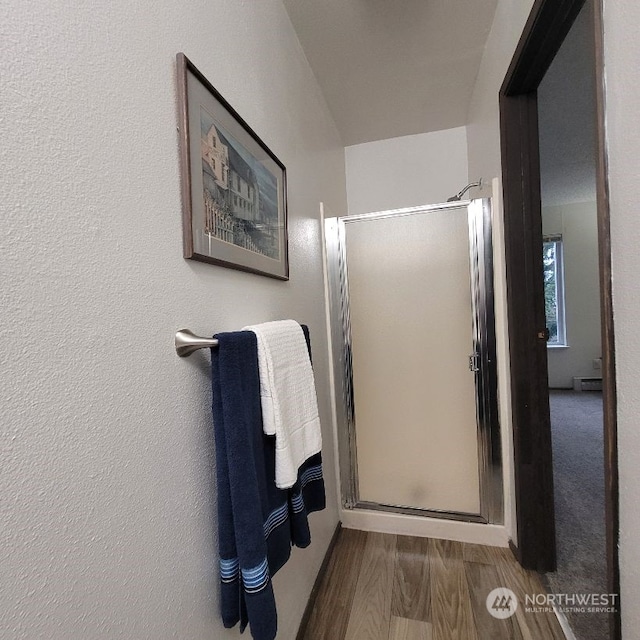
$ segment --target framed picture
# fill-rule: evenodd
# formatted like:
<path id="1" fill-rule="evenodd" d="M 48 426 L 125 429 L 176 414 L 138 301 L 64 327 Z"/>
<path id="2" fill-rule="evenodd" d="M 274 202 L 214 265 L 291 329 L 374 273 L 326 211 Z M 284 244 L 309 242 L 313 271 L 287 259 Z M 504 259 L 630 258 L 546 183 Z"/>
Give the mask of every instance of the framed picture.
<path id="1" fill-rule="evenodd" d="M 184 257 L 286 280 L 289 276 L 287 226 L 286 171 L 284 166 L 257 135 L 206 79 L 183 53 L 178 53 L 177 60 L 180 111 L 180 133 L 183 207 L 183 235 Z"/>

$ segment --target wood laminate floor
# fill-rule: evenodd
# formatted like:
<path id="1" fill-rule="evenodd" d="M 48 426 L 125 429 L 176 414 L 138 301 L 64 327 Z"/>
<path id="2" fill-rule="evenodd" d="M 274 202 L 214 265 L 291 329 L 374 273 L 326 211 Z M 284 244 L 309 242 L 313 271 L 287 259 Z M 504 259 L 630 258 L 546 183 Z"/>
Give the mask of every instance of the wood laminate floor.
<path id="1" fill-rule="evenodd" d="M 303 638 L 310 640 L 564 640 L 565 637 L 553 613 L 530 613 L 525 611 L 524 594 L 546 593 L 536 573 L 522 570 L 509 550 L 441 540 L 383 534 L 344 529 L 340 533 L 321 583 Z M 519 605 L 514 615 L 504 620 L 494 618 L 487 611 L 486 600 L 489 593 L 496 587 L 507 587 L 516 593 Z"/>

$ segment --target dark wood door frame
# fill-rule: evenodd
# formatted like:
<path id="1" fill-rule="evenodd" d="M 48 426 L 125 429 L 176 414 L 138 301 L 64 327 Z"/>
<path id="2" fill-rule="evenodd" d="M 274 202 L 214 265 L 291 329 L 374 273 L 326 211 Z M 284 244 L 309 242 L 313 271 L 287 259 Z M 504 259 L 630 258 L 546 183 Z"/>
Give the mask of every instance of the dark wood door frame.
<path id="1" fill-rule="evenodd" d="M 536 0 L 500 91 L 500 114 L 505 223 L 505 240 L 515 464 L 517 539 L 514 551 L 524 567 L 541 571 L 554 570 L 556 566 L 551 433 L 549 421 L 546 338 L 543 289 L 542 238 L 537 89 L 586 0 Z M 607 548 L 609 592 L 619 594 L 618 532 L 619 524 L 615 368 L 606 146 L 604 119 L 604 73 L 602 31 L 602 0 L 594 0 L 596 53 L 597 171 L 598 228 L 602 333 Z M 621 638 L 619 607 L 611 619 L 613 638 Z"/>

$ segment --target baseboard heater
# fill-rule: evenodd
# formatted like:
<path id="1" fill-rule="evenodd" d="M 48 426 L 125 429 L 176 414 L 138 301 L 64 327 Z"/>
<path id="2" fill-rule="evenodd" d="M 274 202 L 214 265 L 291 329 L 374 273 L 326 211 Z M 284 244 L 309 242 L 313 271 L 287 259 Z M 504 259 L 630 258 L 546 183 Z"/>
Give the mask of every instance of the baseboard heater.
<path id="1" fill-rule="evenodd" d="M 573 377 L 573 389 L 576 391 L 602 391 L 602 377 Z"/>

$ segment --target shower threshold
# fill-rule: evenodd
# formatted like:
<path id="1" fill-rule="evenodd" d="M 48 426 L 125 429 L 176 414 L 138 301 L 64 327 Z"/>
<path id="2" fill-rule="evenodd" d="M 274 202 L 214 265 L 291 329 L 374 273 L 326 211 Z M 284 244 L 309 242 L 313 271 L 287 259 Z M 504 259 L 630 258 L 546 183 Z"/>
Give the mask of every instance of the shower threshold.
<path id="1" fill-rule="evenodd" d="M 479 514 L 451 511 L 432 509 L 428 509 L 399 505 L 394 505 L 365 501 L 359 501 L 353 505 L 346 505 L 345 508 L 357 510 L 369 510 L 406 515 L 417 516 L 464 522 L 470 522 L 484 524 L 488 523 L 487 519 Z"/>

